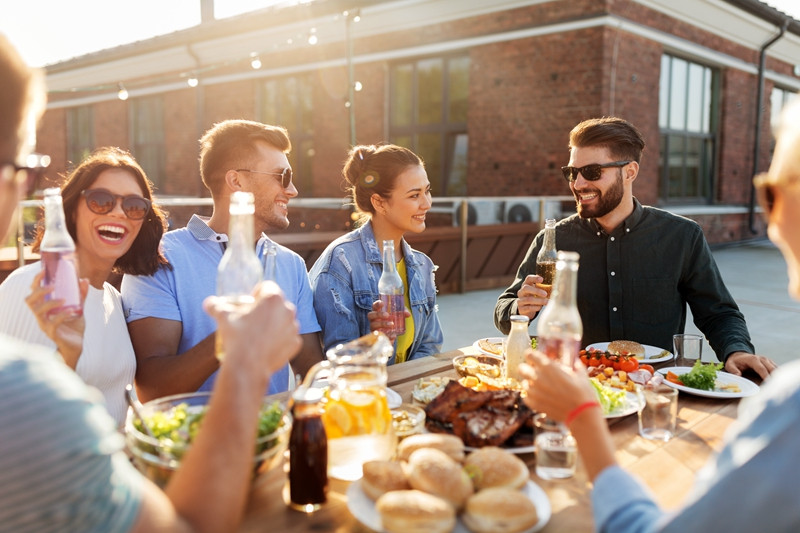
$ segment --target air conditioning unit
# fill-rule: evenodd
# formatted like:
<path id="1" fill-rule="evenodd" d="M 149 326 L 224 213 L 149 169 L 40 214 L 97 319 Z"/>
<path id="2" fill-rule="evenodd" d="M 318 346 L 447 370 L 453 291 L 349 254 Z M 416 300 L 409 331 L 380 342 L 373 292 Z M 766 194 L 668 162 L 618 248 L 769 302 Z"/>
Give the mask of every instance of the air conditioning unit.
<path id="1" fill-rule="evenodd" d="M 467 205 L 467 225 L 481 225 L 498 224 L 503 223 L 503 202 L 500 200 L 470 200 Z M 454 225 L 460 225 L 462 204 L 458 202 L 454 207 L 454 216 L 453 214 Z"/>
<path id="2" fill-rule="evenodd" d="M 540 209 L 542 205 L 542 198 L 519 198 L 517 199 L 508 199 L 505 203 L 503 221 L 507 223 L 540 222 Z M 561 201 L 556 201 L 544 200 L 544 215 L 543 219 L 553 218 L 558 219 L 562 218 L 561 205 Z"/>

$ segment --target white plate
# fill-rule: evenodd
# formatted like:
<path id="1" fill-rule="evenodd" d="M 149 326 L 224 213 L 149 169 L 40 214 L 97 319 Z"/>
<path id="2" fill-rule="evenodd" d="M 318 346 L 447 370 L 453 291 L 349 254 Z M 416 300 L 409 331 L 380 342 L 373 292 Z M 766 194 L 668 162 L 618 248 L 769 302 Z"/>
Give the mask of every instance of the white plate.
<path id="1" fill-rule="evenodd" d="M 643 344 L 645 351 L 645 358 L 639 360 L 646 363 L 659 363 L 669 361 L 674 357 L 673 354 L 661 348 Z M 587 346 L 586 349 L 593 348 L 597 350 L 606 351 L 610 342 L 603 342 L 601 343 L 595 343 Z M 666 351 L 668 355 L 660 355 Z"/>
<path id="2" fill-rule="evenodd" d="M 628 391 L 626 391 L 625 403 L 623 407 L 610 413 L 604 415 L 605 419 L 610 419 L 624 417 L 637 412 L 639 409 L 640 403 L 639 399 L 635 393 Z"/>
<path id="3" fill-rule="evenodd" d="M 535 446 L 532 444 L 529 446 L 508 447 L 503 445 L 499 447 L 508 452 L 515 454 L 521 454 L 532 453 L 536 450 Z M 469 452 L 476 451 L 481 448 L 468 446 L 464 445 L 464 449 Z M 534 434 L 531 434 L 531 439 L 534 439 Z"/>
<path id="4" fill-rule="evenodd" d="M 393 409 L 399 407 L 403 403 L 402 398 L 399 393 L 398 393 L 392 389 L 387 387 L 386 389 L 388 408 Z"/>
<path id="5" fill-rule="evenodd" d="M 505 337 L 491 337 L 487 338 L 479 339 L 473 343 L 473 347 L 482 353 L 491 356 L 498 357 L 502 357 L 502 347 Z M 485 341 L 494 344 L 499 344 L 500 346 L 501 354 L 493 353 L 483 349 L 479 345 L 480 341 Z"/>
<path id="6" fill-rule="evenodd" d="M 681 391 L 700 396 L 712 398 L 740 398 L 750 396 L 759 392 L 759 386 L 748 379 L 721 371 L 717 371 L 716 381 L 725 384 L 737 384 L 740 388 L 742 392 L 709 391 L 693 388 L 673 383 L 665 379 L 662 381 L 666 385 L 675 388 Z M 656 371 L 664 376 L 671 371 L 677 375 L 681 375 L 690 372 L 691 367 L 666 367 Z"/>
<path id="7" fill-rule="evenodd" d="M 383 531 L 380 516 L 375 507 L 375 502 L 366 495 L 361 487 L 361 480 L 351 483 L 347 491 L 347 504 L 348 508 L 355 518 L 364 525 L 375 531 Z M 539 520 L 535 526 L 521 533 L 533 533 L 542 529 L 547 523 L 551 516 L 551 508 L 549 500 L 545 492 L 530 479 L 521 490 L 533 502 L 536 507 Z M 464 526 L 460 518 L 458 518 L 453 533 L 469 533 L 468 529 Z"/>

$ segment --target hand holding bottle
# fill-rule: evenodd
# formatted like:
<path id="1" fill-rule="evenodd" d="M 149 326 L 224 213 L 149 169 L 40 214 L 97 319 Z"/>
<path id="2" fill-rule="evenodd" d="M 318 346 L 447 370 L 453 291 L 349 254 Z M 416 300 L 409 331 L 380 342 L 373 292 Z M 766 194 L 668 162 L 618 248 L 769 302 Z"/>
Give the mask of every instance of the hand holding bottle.
<path id="1" fill-rule="evenodd" d="M 380 331 L 387 335 L 393 344 L 397 336 L 394 332 L 395 320 L 390 313 L 384 310 L 384 306 L 382 300 L 376 300 L 373 304 L 371 312 L 367 315 L 370 322 L 370 331 Z M 404 308 L 404 319 L 410 317 L 411 313 L 408 309 Z"/>
<path id="2" fill-rule="evenodd" d="M 41 330 L 55 343 L 57 349 L 67 365 L 74 369 L 82 352 L 85 327 L 85 320 L 82 313 L 77 316 L 72 309 L 64 306 L 64 300 L 48 298 L 56 288 L 52 286 L 41 286 L 46 271 L 42 270 L 32 279 L 31 292 L 25 299 L 26 303 L 33 313 Z M 89 285 L 87 279 L 79 279 L 80 307 L 82 308 L 87 294 Z"/>
<path id="3" fill-rule="evenodd" d="M 517 294 L 518 298 L 517 302 L 518 310 L 517 314 L 526 316 L 532 320 L 548 302 L 548 293 L 545 289 L 538 286 L 542 281 L 542 277 L 537 275 L 527 275 Z"/>

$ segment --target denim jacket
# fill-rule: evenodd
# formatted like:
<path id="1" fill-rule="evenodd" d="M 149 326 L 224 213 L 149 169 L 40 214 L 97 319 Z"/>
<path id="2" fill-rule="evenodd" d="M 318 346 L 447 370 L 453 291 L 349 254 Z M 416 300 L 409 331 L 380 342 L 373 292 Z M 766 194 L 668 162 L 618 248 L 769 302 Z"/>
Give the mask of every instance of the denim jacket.
<path id="1" fill-rule="evenodd" d="M 316 261 L 309 274 L 314 300 L 314 306 L 322 332 L 324 350 L 354 339 L 370 332 L 368 314 L 372 309 L 373 302 L 379 299 L 378 283 L 382 270 L 382 251 L 376 242 L 371 221 L 361 227 L 333 241 Z M 408 353 L 407 361 L 438 353 L 442 347 L 443 336 L 437 312 L 434 276 L 435 266 L 428 256 L 411 248 L 403 239 L 401 243 L 406 264 L 411 312 L 414 323 L 414 338 Z M 393 364 L 396 359 L 394 354 L 388 364 Z"/>

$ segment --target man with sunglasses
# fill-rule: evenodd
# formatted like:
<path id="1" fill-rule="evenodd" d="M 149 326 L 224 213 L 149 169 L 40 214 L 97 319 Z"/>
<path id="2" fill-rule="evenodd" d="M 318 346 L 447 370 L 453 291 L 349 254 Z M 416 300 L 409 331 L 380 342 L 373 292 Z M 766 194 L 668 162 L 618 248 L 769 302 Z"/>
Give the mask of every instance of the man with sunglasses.
<path id="1" fill-rule="evenodd" d="M 210 128 L 201 138 L 200 165 L 201 179 L 213 198 L 213 212 L 210 218 L 193 215 L 186 227 L 166 233 L 161 242 L 163 252 L 172 267 L 162 269 L 152 276 L 124 276 L 121 289 L 130 335 L 137 358 L 136 384 L 140 397 L 144 400 L 180 393 L 211 390 L 220 365 L 215 355 L 215 322 L 202 308 L 203 299 L 215 293 L 217 270 L 228 240 L 229 206 L 231 194 L 236 191 L 252 192 L 255 199 L 256 250 L 263 259 L 267 247 L 274 242 L 265 235 L 273 230 L 288 228 L 288 203 L 299 194 L 292 181 L 292 171 L 287 156 L 291 146 L 286 129 L 246 120 L 226 120 Z M 275 279 L 289 301 L 296 306 L 303 348 L 288 366 L 273 375 L 268 393 L 287 391 L 296 371 L 302 375 L 323 357 L 319 334 L 320 328 L 313 307 L 313 298 L 304 261 L 299 255 L 276 243 Z"/>
<path id="2" fill-rule="evenodd" d="M 578 278 L 578 305 L 584 328 L 582 344 L 628 339 L 672 351 L 672 335 L 684 331 L 687 303 L 691 309 L 695 324 L 704 334 L 727 372 L 739 375 L 749 368 L 764 378 L 777 367 L 770 359 L 755 354 L 744 318 L 724 283 L 699 225 L 688 219 L 651 207 L 642 206 L 633 195 L 632 186 L 639 173 L 639 163 L 645 144 L 640 132 L 624 119 L 610 117 L 583 121 L 570 132 L 570 161 L 561 171 L 576 200 L 577 213 L 559 222 L 556 229 L 556 245 L 559 250 L 579 251 L 581 257 Z M 533 320 L 548 300 L 546 291 L 534 285 L 543 280 L 536 274 L 536 258 L 544 237 L 541 231 L 535 238 L 518 270 L 515 281 L 499 297 L 494 311 L 495 326 L 507 334 L 511 315 L 522 314 Z"/>
<path id="3" fill-rule="evenodd" d="M 0 335 L 0 532 L 107 531 L 124 532 L 235 531 L 242 517 L 252 476 L 252 457 L 263 393 L 271 373 L 284 365 L 300 346 L 293 310 L 273 283 L 259 285 L 253 309 L 243 316 L 229 316 L 213 297 L 205 306 L 225 330 L 227 364 L 220 373 L 199 433 L 163 492 L 136 471 L 123 450 L 123 442 L 96 389 L 89 387 L 50 350 Z M 35 143 L 34 126 L 43 108 L 45 93 L 40 72 L 30 70 L 5 37 L 0 33 L 0 227 L 0 238 L 5 235 L 27 179 L 27 152 Z M 82 331 L 68 337 L 81 345 Z M 267 350 L 261 348 L 268 340 L 276 343 Z"/>

